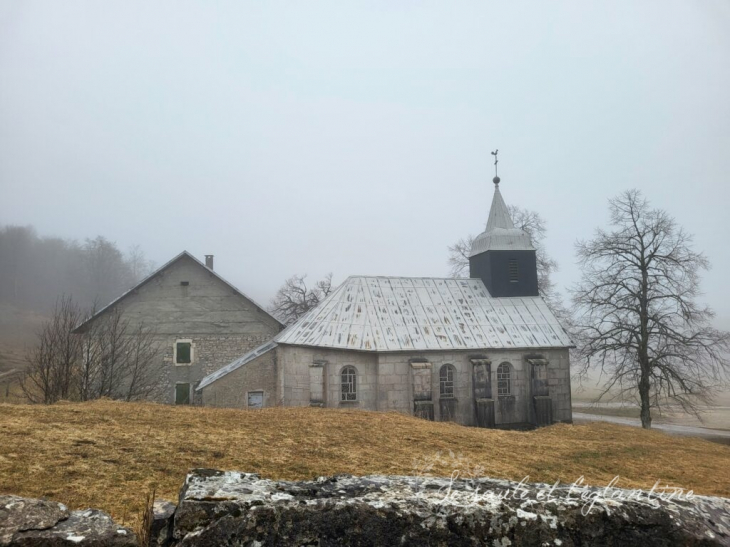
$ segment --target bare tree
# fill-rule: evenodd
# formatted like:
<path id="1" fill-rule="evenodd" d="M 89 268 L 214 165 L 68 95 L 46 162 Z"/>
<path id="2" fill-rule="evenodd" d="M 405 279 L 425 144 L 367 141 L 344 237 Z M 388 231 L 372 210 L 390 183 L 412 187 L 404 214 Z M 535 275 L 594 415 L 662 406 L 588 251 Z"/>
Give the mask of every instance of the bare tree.
<path id="1" fill-rule="evenodd" d="M 286 280 L 283 286 L 278 290 L 269 307 L 269 312 L 286 325 L 292 324 L 307 312 L 315 307 L 332 292 L 332 274 L 330 273 L 311 287 L 308 287 L 305 280 L 306 276 L 295 275 Z"/>
<path id="2" fill-rule="evenodd" d="M 593 240 L 577 242 L 577 252 L 583 272 L 581 282 L 573 291 L 579 348 L 587 366 L 596 365 L 608 381 L 601 396 L 612 393 L 623 398 L 638 395 L 643 428 L 651 428 L 651 410 L 667 403 L 679 404 L 684 410 L 698 414 L 701 404 L 708 401 L 715 390 L 728 380 L 730 335 L 712 328 L 710 322 L 714 315 L 711 309 L 695 302 L 699 292 L 699 271 L 710 267 L 706 256 L 691 249 L 692 239 L 665 211 L 651 208 L 639 191 L 630 190 L 610 201 L 612 231 L 597 230 Z"/>
<path id="3" fill-rule="evenodd" d="M 99 345 L 99 359 L 97 365 L 99 382 L 97 396 L 114 398 L 117 393 L 117 389 L 123 380 L 127 347 L 127 337 L 128 321 L 124 319 L 119 307 L 115 307 L 104 317 L 100 318 L 101 325 L 97 333 L 97 338 L 91 342 Z"/>
<path id="4" fill-rule="evenodd" d="M 62 297 L 57 302 L 51 318 L 43 324 L 38 334 L 38 344 L 31 352 L 27 360 L 27 370 L 21 386 L 25 396 L 32 402 L 52 403 L 62 399 L 73 398 L 76 379 L 77 365 L 82 353 L 82 343 L 78 336 L 71 334 L 72 329 L 80 322 L 84 315 L 81 309 L 68 297 Z"/>
<path id="5" fill-rule="evenodd" d="M 455 243 L 448 247 L 448 261 L 451 277 L 464 277 L 469 275 L 469 259 L 472 245 L 474 240 L 474 236 L 470 234 L 465 238 L 461 238 Z"/>
<path id="6" fill-rule="evenodd" d="M 99 320 L 92 322 L 84 334 L 71 333 L 84 319 L 93 315 L 93 309 L 86 314 L 69 298 L 64 297 L 58 301 L 52 317 L 40 330 L 37 346 L 31 350 L 27 358 L 28 366 L 21 385 L 24 394 L 31 402 L 50 404 L 63 399 L 84 401 L 104 397 L 131 400 L 156 395 L 164 384 L 159 348 L 154 330 L 143 325 L 132 326 L 116 308 Z"/>
<path id="7" fill-rule="evenodd" d="M 158 358 L 160 351 L 155 331 L 143 324 L 134 325 L 123 314 L 119 308 L 114 308 L 104 317 L 100 318 L 95 329 L 89 331 L 86 341 L 89 350 L 87 364 L 88 374 L 92 381 L 89 393 L 92 398 L 105 397 L 130 400 L 144 398 L 154 394 L 164 385 L 161 362 Z"/>
<path id="8" fill-rule="evenodd" d="M 146 255 L 139 245 L 134 245 L 129 247 L 128 251 L 125 258 L 125 261 L 130 271 L 133 283 L 137 283 L 150 274 L 154 269 L 154 263 L 146 258 Z"/>
<path id="9" fill-rule="evenodd" d="M 82 352 L 79 360 L 78 387 L 78 396 L 81 401 L 86 401 L 96 398 L 98 395 L 97 391 L 99 383 L 101 352 L 102 350 L 99 341 L 103 324 L 101 321 L 92 321 L 85 332 L 79 336 L 82 340 Z M 90 317 L 94 315 L 94 309 L 88 316 Z"/>
<path id="10" fill-rule="evenodd" d="M 30 352 L 27 357 L 27 365 L 26 372 L 21 381 L 21 389 L 26 398 L 31 402 L 50 404 L 57 400 L 57 391 L 53 382 L 52 359 L 50 358 L 51 352 L 49 348 L 49 339 L 44 326 L 38 334 L 38 343 Z"/>
<path id="11" fill-rule="evenodd" d="M 538 275 L 538 288 L 541 296 L 543 296 L 551 307 L 563 309 L 562 303 L 550 275 L 558 269 L 558 263 L 545 252 L 544 242 L 546 235 L 546 225 L 539 213 L 514 206 L 507 206 L 515 227 L 524 231 L 530 236 L 532 243 L 536 250 L 536 256 Z M 474 238 L 474 236 L 470 235 L 461 239 L 448 248 L 449 256 L 448 260 L 451 277 L 461 277 L 469 275 L 469 256 Z"/>
<path id="12" fill-rule="evenodd" d="M 110 301 L 126 289 L 134 284 L 133 274 L 130 267 L 119 250 L 114 243 L 99 235 L 94 239 L 87 239 L 83 247 L 83 254 L 85 262 L 85 270 L 88 276 L 88 286 L 92 292 L 94 299 L 105 303 Z"/>
<path id="13" fill-rule="evenodd" d="M 132 330 L 129 336 L 126 360 L 126 397 L 127 401 L 146 398 L 159 393 L 164 384 L 162 374 L 162 364 L 159 358 L 160 348 L 153 330 L 142 324 Z"/>

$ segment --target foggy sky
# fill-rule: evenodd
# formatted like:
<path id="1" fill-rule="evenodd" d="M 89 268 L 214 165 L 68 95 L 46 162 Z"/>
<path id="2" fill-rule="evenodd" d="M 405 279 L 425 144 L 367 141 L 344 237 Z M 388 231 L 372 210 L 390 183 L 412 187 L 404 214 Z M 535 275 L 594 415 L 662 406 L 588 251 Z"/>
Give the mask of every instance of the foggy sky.
<path id="1" fill-rule="evenodd" d="M 716 309 L 720 326 L 730 327 L 728 220 L 730 157 L 730 5 L 726 0 L 566 2 L 95 2 L 0 2 L 0 224 L 34 224 L 40 234 L 80 239 L 102 234 L 124 249 L 137 242 L 159 266 L 184 249 L 198 256 L 216 254 L 216 271 L 265 305 L 284 279 L 295 273 L 307 273 L 313 280 L 331 271 L 337 283 L 355 274 L 422 276 L 447 276 L 447 246 L 465 235 L 482 232 L 493 193 L 491 149 L 500 148 L 501 191 L 507 203 L 538 211 L 548 222 L 547 250 L 561 264 L 556 279 L 561 290 L 578 279 L 573 243 L 608 222 L 607 199 L 629 188 L 640 188 L 655 206 L 664 208 L 695 236 L 696 248 L 706 253 L 714 268 L 703 276 L 704 299 Z"/>

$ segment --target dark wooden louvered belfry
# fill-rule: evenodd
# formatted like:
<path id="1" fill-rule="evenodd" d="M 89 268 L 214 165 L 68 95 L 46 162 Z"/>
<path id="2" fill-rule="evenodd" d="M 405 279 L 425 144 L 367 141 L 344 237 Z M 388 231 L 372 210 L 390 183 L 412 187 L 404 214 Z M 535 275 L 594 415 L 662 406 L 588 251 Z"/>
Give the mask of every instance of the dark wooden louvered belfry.
<path id="1" fill-rule="evenodd" d="M 501 179 L 497 176 L 492 180 L 496 186 L 485 231 L 473 241 L 469 259 L 470 277 L 481 279 L 492 297 L 538 296 L 536 252 L 529 235 L 520 228 L 515 227 L 508 209 L 500 192 L 499 184 Z"/>

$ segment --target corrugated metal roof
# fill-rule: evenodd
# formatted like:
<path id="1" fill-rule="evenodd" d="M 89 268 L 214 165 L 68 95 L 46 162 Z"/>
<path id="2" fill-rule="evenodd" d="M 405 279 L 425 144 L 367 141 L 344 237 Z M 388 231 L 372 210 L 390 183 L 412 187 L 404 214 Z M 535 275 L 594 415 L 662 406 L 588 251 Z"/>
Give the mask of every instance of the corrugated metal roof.
<path id="1" fill-rule="evenodd" d="M 491 298 L 481 279 L 374 277 L 353 276 L 349 278 L 316 308 L 274 338 L 280 344 L 285 344 L 368 351 L 414 351 L 431 350 L 569 347 L 573 344 L 541 297 Z"/>

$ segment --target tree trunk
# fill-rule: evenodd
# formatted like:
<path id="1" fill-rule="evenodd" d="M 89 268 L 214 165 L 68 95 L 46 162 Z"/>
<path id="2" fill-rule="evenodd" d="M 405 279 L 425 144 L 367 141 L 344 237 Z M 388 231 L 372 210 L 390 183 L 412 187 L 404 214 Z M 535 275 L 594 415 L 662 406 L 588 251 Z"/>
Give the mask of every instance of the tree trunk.
<path id="1" fill-rule="evenodd" d="M 649 318 L 648 300 L 649 288 L 648 270 L 645 257 L 646 251 L 642 239 L 641 248 L 641 275 L 642 273 L 640 300 L 640 317 L 639 358 L 640 371 L 639 390 L 641 405 L 641 415 L 642 428 L 647 429 L 651 429 L 650 394 L 651 385 L 650 378 L 651 368 L 649 360 L 649 332 L 648 328 Z"/>
<path id="2" fill-rule="evenodd" d="M 639 384 L 639 390 L 641 406 L 641 413 L 640 413 L 642 428 L 650 430 L 652 421 L 650 409 L 650 387 L 649 372 L 642 362 L 641 378 Z"/>

